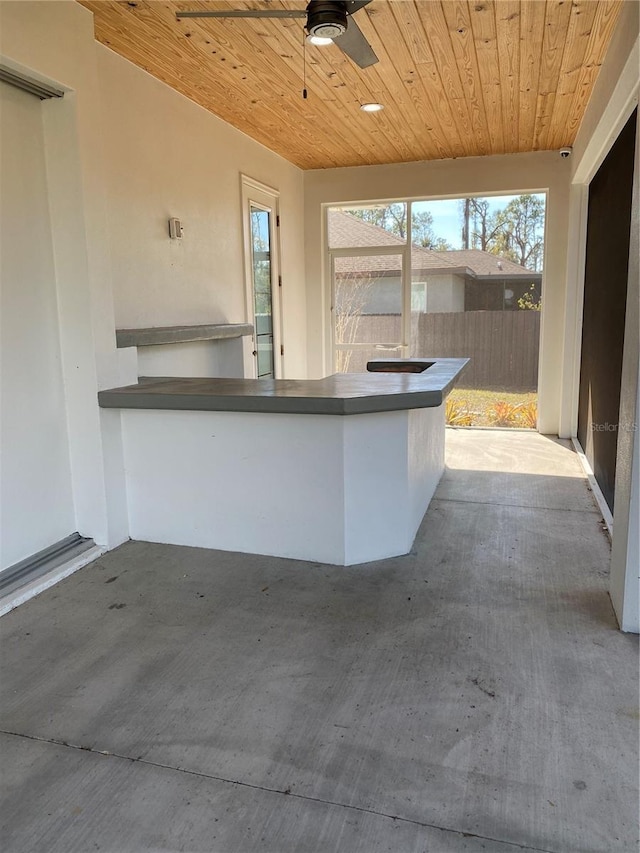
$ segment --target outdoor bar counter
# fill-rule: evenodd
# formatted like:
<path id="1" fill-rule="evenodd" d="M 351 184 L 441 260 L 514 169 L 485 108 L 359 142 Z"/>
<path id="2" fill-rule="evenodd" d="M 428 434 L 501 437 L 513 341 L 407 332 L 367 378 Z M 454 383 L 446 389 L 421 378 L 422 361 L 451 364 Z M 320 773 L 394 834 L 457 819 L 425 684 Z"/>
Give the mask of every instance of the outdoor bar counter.
<path id="1" fill-rule="evenodd" d="M 432 358 L 371 362 L 367 374 L 338 374 L 317 380 L 280 380 L 177 378 L 141 378 L 136 385 L 99 392 L 100 407 L 120 409 L 131 536 L 135 539 L 279 556 L 347 566 L 407 553 L 444 469 L 445 399 L 469 360 Z M 419 372 L 395 372 L 400 368 Z"/>

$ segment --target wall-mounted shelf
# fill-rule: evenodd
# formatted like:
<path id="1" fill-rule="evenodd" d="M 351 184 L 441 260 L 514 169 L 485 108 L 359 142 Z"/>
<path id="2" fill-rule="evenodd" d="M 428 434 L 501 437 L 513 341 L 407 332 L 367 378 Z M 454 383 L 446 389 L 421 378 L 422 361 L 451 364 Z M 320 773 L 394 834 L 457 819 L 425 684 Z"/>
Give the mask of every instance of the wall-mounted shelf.
<path id="1" fill-rule="evenodd" d="M 205 325 L 189 325 L 116 330 L 117 348 L 163 345 L 199 341 L 231 339 L 246 336 L 253 334 L 253 326 L 249 324 L 209 324 Z"/>

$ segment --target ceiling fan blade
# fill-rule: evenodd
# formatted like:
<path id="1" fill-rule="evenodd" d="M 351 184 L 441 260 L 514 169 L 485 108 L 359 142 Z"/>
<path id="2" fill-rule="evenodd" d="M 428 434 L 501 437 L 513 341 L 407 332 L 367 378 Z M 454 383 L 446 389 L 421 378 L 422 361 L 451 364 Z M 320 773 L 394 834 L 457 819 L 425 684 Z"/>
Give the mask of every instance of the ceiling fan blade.
<path id="1" fill-rule="evenodd" d="M 345 4 L 346 10 L 348 14 L 352 15 L 360 9 L 369 4 L 373 0 L 346 0 Z"/>
<path id="2" fill-rule="evenodd" d="M 229 10 L 223 11 L 219 10 L 201 11 L 188 11 L 176 12 L 176 19 L 187 18 L 307 18 L 307 12 L 303 10 L 248 10 Z"/>
<path id="3" fill-rule="evenodd" d="M 350 15 L 347 22 L 347 28 L 344 34 L 334 39 L 334 43 L 361 68 L 365 68 L 378 62 L 378 58 L 366 39 L 363 33 Z"/>

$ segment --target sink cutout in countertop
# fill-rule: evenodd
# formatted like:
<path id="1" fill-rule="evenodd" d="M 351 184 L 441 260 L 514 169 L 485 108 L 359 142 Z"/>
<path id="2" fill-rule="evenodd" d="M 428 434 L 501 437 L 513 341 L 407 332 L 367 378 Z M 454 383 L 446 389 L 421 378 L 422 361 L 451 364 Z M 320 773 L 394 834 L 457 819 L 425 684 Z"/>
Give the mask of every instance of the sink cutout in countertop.
<path id="1" fill-rule="evenodd" d="M 421 373 L 433 365 L 434 362 L 420 361 L 411 361 L 394 359 L 392 360 L 372 360 L 367 363 L 367 372 L 406 373 Z"/>

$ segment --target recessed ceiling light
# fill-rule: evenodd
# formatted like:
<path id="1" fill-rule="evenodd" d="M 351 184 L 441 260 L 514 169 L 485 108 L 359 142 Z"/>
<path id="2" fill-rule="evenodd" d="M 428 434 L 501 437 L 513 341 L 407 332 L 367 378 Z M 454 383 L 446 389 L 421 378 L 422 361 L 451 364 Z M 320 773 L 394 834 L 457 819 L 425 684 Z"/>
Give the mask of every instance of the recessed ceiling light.
<path id="1" fill-rule="evenodd" d="M 378 103 L 365 103 L 360 106 L 361 110 L 365 112 L 376 112 L 381 110 L 384 108 L 382 104 Z"/>
<path id="2" fill-rule="evenodd" d="M 311 44 L 318 46 L 324 46 L 329 45 L 333 43 L 333 39 L 331 38 L 318 36 L 311 34 L 306 36 L 306 41 Z"/>

